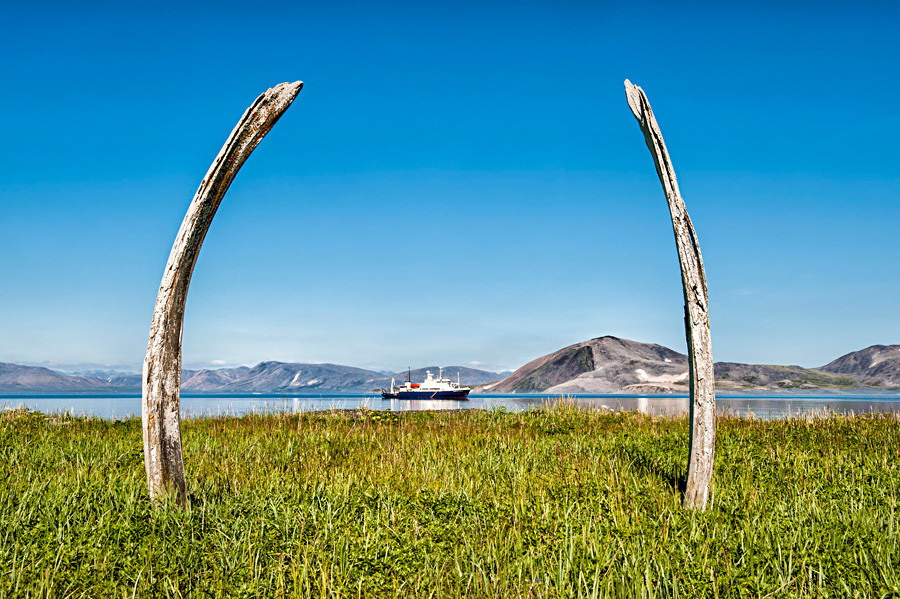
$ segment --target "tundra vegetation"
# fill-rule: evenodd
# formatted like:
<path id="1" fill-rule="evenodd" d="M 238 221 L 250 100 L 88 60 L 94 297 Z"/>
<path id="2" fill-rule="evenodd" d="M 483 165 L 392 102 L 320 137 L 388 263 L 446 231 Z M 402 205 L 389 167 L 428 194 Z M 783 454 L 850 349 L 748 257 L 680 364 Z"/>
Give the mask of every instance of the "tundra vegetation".
<path id="1" fill-rule="evenodd" d="M 766 421 L 725 416 L 718 420 L 715 482 L 707 511 L 683 510 L 680 505 L 687 464 L 688 417 L 660 418 L 631 413 L 589 410 L 564 403 L 526 412 L 484 411 L 395 413 L 371 411 L 255 415 L 184 420 L 183 449 L 192 466 L 187 507 L 179 507 L 173 487 L 154 506 L 146 492 L 140 419 L 113 421 L 16 411 L 0 417 L 0 597 L 142 596 L 147 597 L 678 597 L 882 597 L 900 594 L 900 424 L 895 416 L 836 416 Z"/>

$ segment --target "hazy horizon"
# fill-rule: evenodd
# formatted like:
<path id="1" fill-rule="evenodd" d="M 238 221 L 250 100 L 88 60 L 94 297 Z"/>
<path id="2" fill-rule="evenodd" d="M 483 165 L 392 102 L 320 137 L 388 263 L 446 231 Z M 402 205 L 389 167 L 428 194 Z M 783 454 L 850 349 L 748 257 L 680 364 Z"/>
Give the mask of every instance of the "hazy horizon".
<path id="1" fill-rule="evenodd" d="M 247 367 L 252 368 L 258 364 L 271 361 L 289 363 L 332 364 L 354 367 L 385 373 L 401 373 L 408 368 L 417 369 L 436 365 L 444 367 L 458 366 L 500 373 L 514 371 L 528 362 L 542 356 L 534 356 L 527 361 L 517 365 L 505 367 L 494 367 L 481 361 L 470 361 L 466 363 L 455 363 L 419 362 L 400 367 L 382 367 L 375 365 L 365 365 L 350 363 L 338 363 L 314 360 L 310 361 L 284 360 L 265 357 L 242 363 L 226 363 L 222 361 L 201 361 L 183 364 L 183 369 L 194 370 Z M 42 367 L 68 374 L 87 372 L 92 370 L 127 373 L 131 374 L 141 372 L 142 363 L 125 364 L 121 363 L 98 363 L 92 362 L 70 363 L 57 363 L 45 360 L 40 362 L 24 362 L 20 365 Z M 820 364 L 799 364 L 790 361 L 789 365 L 797 365 L 807 368 L 816 368 L 854 351 L 858 351 L 874 345 L 898 345 L 896 344 L 873 344 L 869 346 L 857 348 L 836 356 Z M 718 362 L 731 361 L 715 359 Z M 561 349 L 560 347 L 546 353 Z M 654 343 L 650 341 L 641 341 L 647 343 Z M 763 364 L 774 362 L 759 362 Z"/>

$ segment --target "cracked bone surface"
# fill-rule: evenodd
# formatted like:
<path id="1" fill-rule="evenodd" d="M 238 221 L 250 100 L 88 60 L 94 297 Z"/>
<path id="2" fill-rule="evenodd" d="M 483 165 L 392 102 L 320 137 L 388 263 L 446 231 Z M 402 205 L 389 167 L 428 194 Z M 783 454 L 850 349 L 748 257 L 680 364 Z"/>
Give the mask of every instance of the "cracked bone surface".
<path id="1" fill-rule="evenodd" d="M 670 211 L 681 270 L 685 304 L 685 328 L 689 359 L 690 409 L 690 443 L 687 479 L 684 494 L 684 505 L 688 508 L 703 510 L 707 505 L 712 479 L 715 447 L 716 409 L 714 370 L 711 343 L 707 284 L 698 240 L 680 192 L 674 170 L 660 130 L 646 95 L 642 89 L 625 80 L 627 101 L 642 130 L 646 144 L 651 153 Z"/>
<path id="2" fill-rule="evenodd" d="M 144 459 L 150 496 L 154 501 L 174 488 L 181 504 L 188 498 L 182 451 L 180 417 L 181 345 L 184 310 L 191 276 L 203 241 L 218 207 L 239 169 L 297 96 L 304 84 L 298 82 L 282 83 L 262 93 L 244 113 L 215 159 L 191 202 L 175 240 L 161 282 L 153 315 L 142 375 L 142 418 Z"/>

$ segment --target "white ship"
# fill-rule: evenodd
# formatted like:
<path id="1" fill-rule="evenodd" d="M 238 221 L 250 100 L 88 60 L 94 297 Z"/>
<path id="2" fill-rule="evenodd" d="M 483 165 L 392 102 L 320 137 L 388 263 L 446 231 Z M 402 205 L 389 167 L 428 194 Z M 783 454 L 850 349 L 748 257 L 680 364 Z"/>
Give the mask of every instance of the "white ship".
<path id="1" fill-rule="evenodd" d="M 442 369 L 439 369 L 439 374 L 436 379 L 430 371 L 426 371 L 426 377 L 422 383 L 413 383 L 409 380 L 400 386 L 396 386 L 393 378 L 390 389 L 382 389 L 382 395 L 384 399 L 440 399 L 465 400 L 472 388 L 460 386 L 459 373 L 457 382 L 452 382 L 443 376 Z"/>

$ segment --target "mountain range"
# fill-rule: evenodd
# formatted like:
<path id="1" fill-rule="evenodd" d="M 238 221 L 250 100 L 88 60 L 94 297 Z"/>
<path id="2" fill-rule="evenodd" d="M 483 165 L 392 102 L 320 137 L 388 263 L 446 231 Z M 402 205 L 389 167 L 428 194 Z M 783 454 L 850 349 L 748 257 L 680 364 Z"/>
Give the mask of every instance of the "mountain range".
<path id="1" fill-rule="evenodd" d="M 512 373 L 500 373 L 458 366 L 443 367 L 444 376 L 474 387 L 473 393 L 516 393 L 543 392 L 555 394 L 580 393 L 686 393 L 688 389 L 687 356 L 660 345 L 604 336 L 571 345 L 531 361 Z M 792 392 L 870 390 L 900 390 L 900 345 L 874 345 L 845 355 L 821 367 L 807 368 L 795 365 L 775 365 L 720 362 L 715 364 L 716 386 L 719 392 Z M 250 367 L 192 370 L 182 370 L 182 392 L 197 393 L 283 393 L 287 394 L 329 392 L 362 393 L 389 386 L 392 378 L 399 383 L 410 377 L 413 382 L 423 379 L 427 369 L 437 374 L 438 366 L 431 366 L 390 374 L 343 365 L 266 361 Z M 63 374 L 46 368 L 0 363 L 0 393 L 106 393 L 140 391 L 141 375 L 112 373 L 107 377 Z"/>
<path id="2" fill-rule="evenodd" d="M 182 370 L 182 391 L 192 393 L 284 393 L 289 394 L 327 392 L 362 393 L 389 386 L 393 377 L 399 383 L 411 376 L 413 381 L 424 379 L 427 369 L 438 374 L 439 366 L 430 366 L 388 375 L 380 372 L 342 365 L 311 363 L 291 363 L 268 361 L 250 367 L 192 370 Z M 0 394 L 57 393 L 112 393 L 139 392 L 141 387 L 141 374 L 112 374 L 106 377 L 64 374 L 42 367 L 0 363 Z M 443 367 L 444 376 L 471 386 L 501 380 L 507 373 L 492 372 L 459 366 Z"/>

